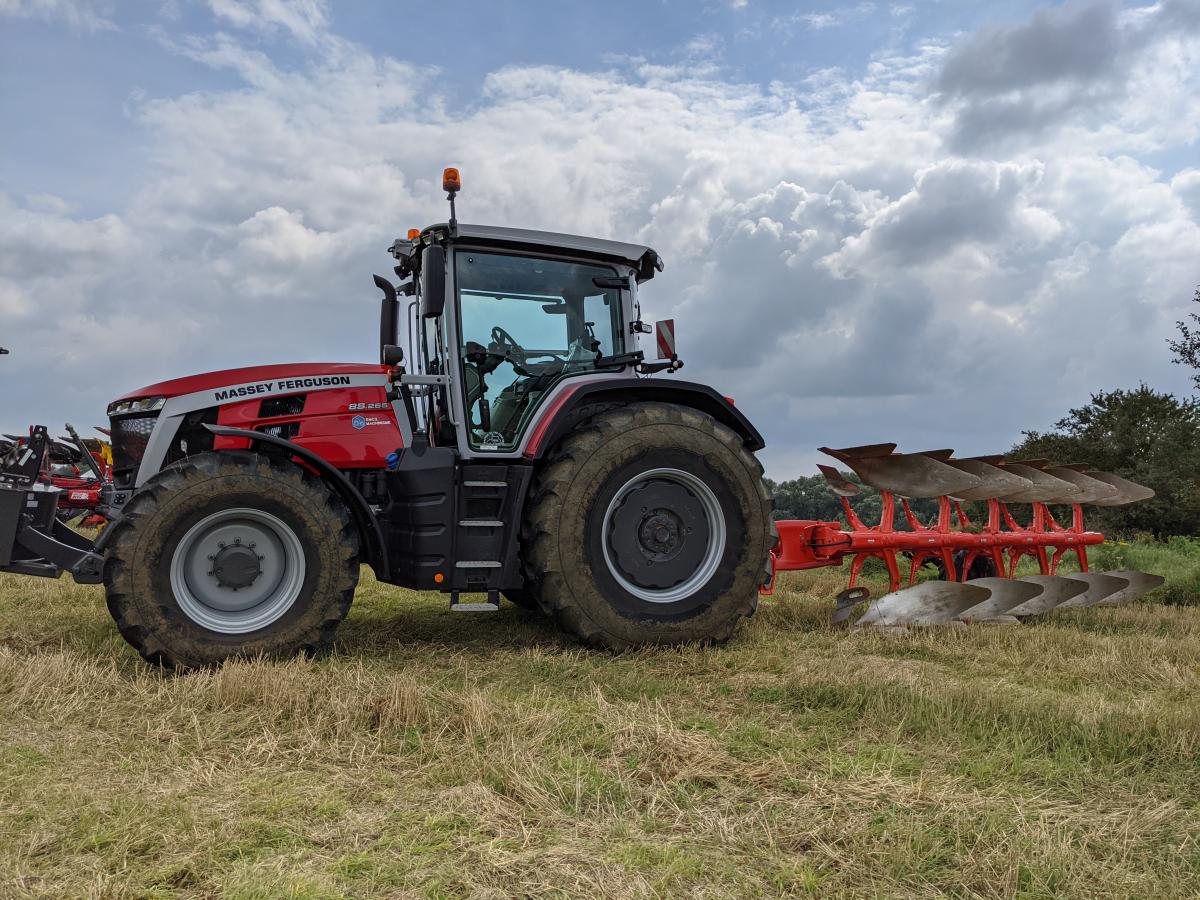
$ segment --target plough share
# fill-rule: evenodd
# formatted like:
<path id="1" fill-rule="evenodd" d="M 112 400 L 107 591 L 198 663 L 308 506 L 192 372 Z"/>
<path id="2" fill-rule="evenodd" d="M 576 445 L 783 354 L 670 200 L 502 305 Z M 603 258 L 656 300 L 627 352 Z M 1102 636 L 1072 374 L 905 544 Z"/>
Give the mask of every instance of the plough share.
<path id="1" fill-rule="evenodd" d="M 1008 462 L 1001 456 L 954 459 L 952 449 L 900 454 L 890 443 L 838 449 L 820 448 L 857 474 L 863 483 L 880 491 L 882 510 L 878 524 L 865 524 L 849 503 L 862 489 L 831 466 L 818 466 L 833 492 L 840 497 L 847 522 L 790 520 L 778 521 L 779 541 L 771 556 L 772 576 L 762 592 L 771 595 L 777 572 L 837 566 L 850 559 L 849 587 L 839 595 L 834 621 L 843 623 L 870 593 L 858 584 L 865 561 L 876 557 L 887 567 L 890 593 L 878 600 L 856 624 L 861 627 L 895 628 L 962 622 L 1009 623 L 1057 609 L 1126 604 L 1164 583 L 1162 577 L 1134 571 L 1090 573 L 1086 548 L 1103 543 L 1104 535 L 1084 527 L 1083 505 L 1118 506 L 1154 497 L 1154 491 L 1119 476 L 1078 465 L 1055 466 L 1044 460 Z M 933 522 L 921 523 L 908 501 L 921 498 L 937 498 L 938 512 Z M 916 583 L 919 569 L 931 562 L 943 571 L 945 580 Z M 1035 560 L 1041 574 L 1017 577 L 1017 567 L 1025 556 Z M 1009 508 L 1010 503 L 1031 504 L 1029 524 L 1021 524 Z M 1058 577 L 1060 562 L 1069 554 L 1076 558 L 1080 572 Z M 1050 510 L 1051 505 L 1071 506 L 1071 523 L 1060 525 Z M 962 504 L 986 501 L 986 516 L 973 521 Z M 896 529 L 897 505 L 908 528 Z M 901 572 L 901 555 L 908 557 L 907 572 Z"/>

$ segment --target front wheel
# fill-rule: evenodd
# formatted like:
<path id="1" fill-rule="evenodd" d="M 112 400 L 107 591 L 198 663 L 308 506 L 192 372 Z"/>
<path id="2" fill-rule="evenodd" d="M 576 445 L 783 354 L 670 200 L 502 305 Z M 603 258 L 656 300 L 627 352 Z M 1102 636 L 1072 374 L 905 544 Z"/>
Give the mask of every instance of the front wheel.
<path id="1" fill-rule="evenodd" d="M 229 658 L 261 655 L 280 657 L 324 648 L 349 608 L 358 577 L 358 539 L 344 506 L 317 478 L 292 465 L 277 463 L 253 453 L 221 452 L 193 456 L 158 473 L 132 497 L 114 526 L 107 546 L 104 578 L 109 608 L 123 636 L 148 661 L 171 668 L 187 669 L 217 664 Z"/>
<path id="2" fill-rule="evenodd" d="M 763 481 L 761 466 L 733 431 L 697 410 L 660 403 L 639 403 L 602 412 L 580 425 L 555 449 L 533 488 L 524 531 L 526 581 L 544 609 L 554 614 L 563 627 L 589 644 L 617 649 L 641 645 L 723 641 L 731 635 L 741 618 L 753 614 L 771 545 L 771 500 Z"/>

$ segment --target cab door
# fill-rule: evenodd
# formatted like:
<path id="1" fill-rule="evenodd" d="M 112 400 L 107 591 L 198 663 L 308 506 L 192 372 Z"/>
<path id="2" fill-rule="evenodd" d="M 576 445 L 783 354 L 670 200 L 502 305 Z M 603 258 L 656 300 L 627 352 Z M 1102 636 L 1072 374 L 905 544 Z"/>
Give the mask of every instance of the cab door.
<path id="1" fill-rule="evenodd" d="M 497 453 L 516 451 L 545 396 L 563 380 L 601 371 L 619 370 L 623 365 L 610 361 L 625 350 L 621 289 L 602 285 L 619 274 L 614 266 L 601 263 L 459 248 L 454 255 L 459 367 L 458 377 L 467 443 L 471 451 Z"/>

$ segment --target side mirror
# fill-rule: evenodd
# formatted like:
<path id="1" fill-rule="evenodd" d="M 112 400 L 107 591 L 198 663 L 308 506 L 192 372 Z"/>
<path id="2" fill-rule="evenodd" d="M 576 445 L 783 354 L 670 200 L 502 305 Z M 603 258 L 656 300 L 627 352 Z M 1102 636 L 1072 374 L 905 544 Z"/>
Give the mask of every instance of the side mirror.
<path id="1" fill-rule="evenodd" d="M 426 247 L 422 254 L 421 275 L 421 313 L 424 318 L 435 318 L 442 314 L 445 306 L 446 262 L 444 248 L 437 244 Z"/>

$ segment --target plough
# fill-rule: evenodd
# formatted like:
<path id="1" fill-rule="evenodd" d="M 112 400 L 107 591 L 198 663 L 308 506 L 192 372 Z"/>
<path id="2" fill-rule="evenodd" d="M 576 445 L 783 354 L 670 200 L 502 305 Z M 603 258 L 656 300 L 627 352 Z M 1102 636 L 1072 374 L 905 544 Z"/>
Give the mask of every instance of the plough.
<path id="1" fill-rule="evenodd" d="M 772 594 L 777 572 L 837 566 L 850 559 L 849 587 L 839 595 L 833 621 L 843 623 L 870 593 L 858 584 L 865 562 L 873 558 L 882 560 L 888 574 L 889 593 L 876 602 L 855 625 L 886 628 L 964 622 L 1014 622 L 1055 609 L 1126 604 L 1164 583 L 1162 577 L 1134 571 L 1090 573 L 1086 548 L 1103 543 L 1104 535 L 1085 528 L 1083 505 L 1110 507 L 1150 499 L 1155 491 L 1110 473 L 1095 471 L 1084 465 L 1055 466 L 1044 460 L 1006 461 L 1001 455 L 955 459 L 952 449 L 898 454 L 895 443 L 837 449 L 820 448 L 881 493 L 882 509 L 878 523 L 865 524 L 849 503 L 862 489 L 831 466 L 818 466 L 832 491 L 840 497 L 846 521 L 778 520 L 779 541 L 770 558 L 771 577 L 761 593 Z M 939 512 L 931 523 L 921 523 L 908 501 L 936 497 Z M 945 580 L 916 583 L 919 569 L 930 562 L 942 570 Z M 1030 504 L 1032 511 L 1028 524 L 1022 524 L 1008 507 L 1010 503 Z M 1059 577 L 1059 566 L 1068 553 L 1076 558 L 1080 573 Z M 1026 556 L 1035 561 L 1041 574 L 1017 577 L 1017 567 Z M 1071 524 L 1060 524 L 1050 510 L 1051 505 L 1071 506 Z M 962 504 L 986 501 L 986 515 L 972 520 Z M 907 528 L 896 528 L 897 505 Z M 901 572 L 900 556 L 908 557 L 908 573 Z"/>

